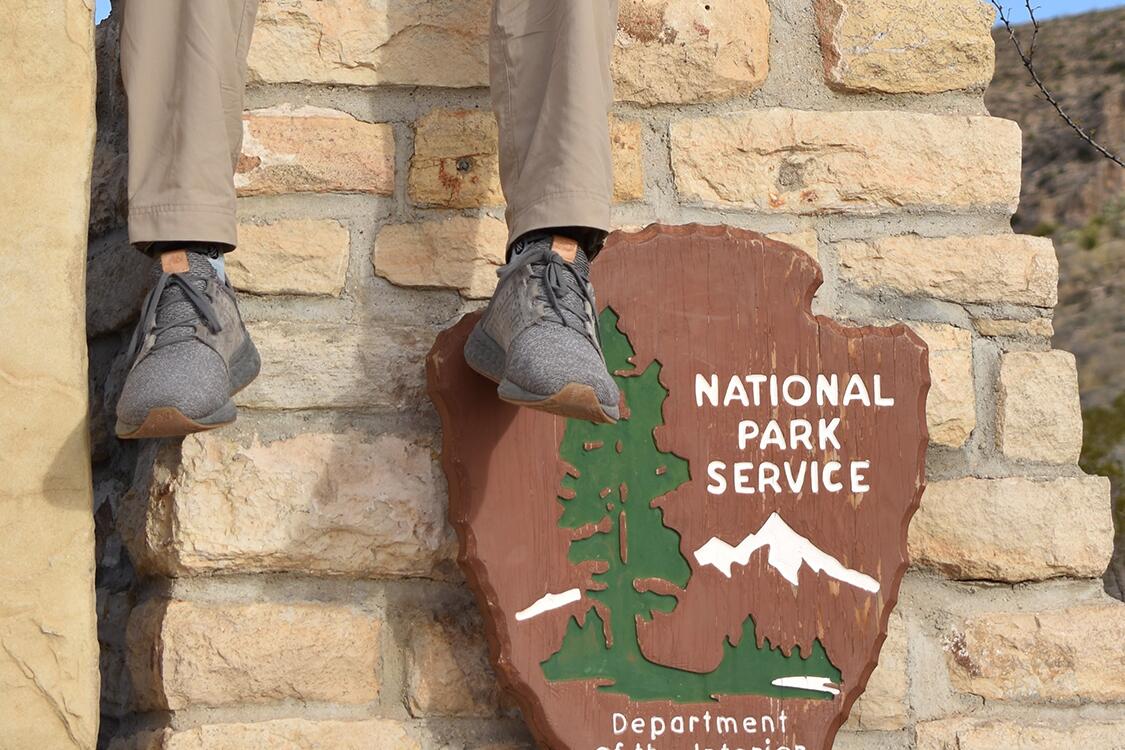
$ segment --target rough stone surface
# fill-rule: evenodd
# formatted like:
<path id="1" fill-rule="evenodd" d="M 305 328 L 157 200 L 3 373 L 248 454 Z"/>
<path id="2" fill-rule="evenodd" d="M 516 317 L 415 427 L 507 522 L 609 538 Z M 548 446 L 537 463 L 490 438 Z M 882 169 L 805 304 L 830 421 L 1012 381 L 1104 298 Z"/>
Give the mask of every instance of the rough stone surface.
<path id="1" fill-rule="evenodd" d="M 1085 748 L 1101 750 L 1125 750 L 1125 721 L 1106 721 L 1088 720 L 1042 723 L 1022 721 L 976 720 L 958 718 L 922 723 L 917 726 L 917 750 L 1038 750 L 1070 748 Z"/>
<path id="2" fill-rule="evenodd" d="M 926 0 L 816 0 L 816 10 L 826 75 L 829 85 L 848 91 L 927 94 L 966 88 L 984 89 L 994 73 L 994 44 L 991 32 L 995 11 L 980 0 L 955 0 L 935 4 Z"/>
<path id="3" fill-rule="evenodd" d="M 746 0 L 736 3 L 702 3 L 691 0 L 623 0 L 620 4 L 620 18 L 613 64 L 617 98 L 647 104 L 710 101 L 751 93 L 765 81 L 769 66 L 770 9 L 766 0 Z"/>
<path id="4" fill-rule="evenodd" d="M 128 628 L 128 663 L 140 709 L 152 710 L 271 703 L 285 700 L 363 704 L 376 700 L 379 692 L 379 657 L 380 621 L 374 616 L 345 605 L 313 603 L 283 604 L 278 603 L 202 602 L 151 600 L 133 611 Z"/>
<path id="5" fill-rule="evenodd" d="M 1057 302 L 1058 265 L 1053 245 L 1049 238 L 1009 235 L 937 238 L 925 238 L 914 235 L 902 235 L 871 241 L 850 241 L 837 244 L 841 277 L 861 289 L 869 291 L 891 291 L 964 303 L 1021 304 L 1052 308 Z"/>
<path id="6" fill-rule="evenodd" d="M 273 108 L 250 111 L 244 117 L 244 142 L 235 177 L 235 185 L 240 196 L 270 195 L 306 192 L 322 193 L 337 192 L 370 193 L 389 196 L 394 190 L 394 138 L 391 126 L 360 121 L 343 112 L 319 107 L 281 105 Z"/>
<path id="7" fill-rule="evenodd" d="M 109 750 L 247 750 L 251 748 L 267 748 L 271 750 L 310 750 L 317 748 L 336 750 L 371 750 L 377 748 L 400 750 L 421 750 L 421 745 L 409 735 L 401 722 L 384 719 L 372 719 L 357 721 L 281 719 L 254 723 L 209 724 L 180 731 L 169 729 L 142 732 L 130 737 L 116 740 L 110 745 Z"/>
<path id="8" fill-rule="evenodd" d="M 204 433 L 186 438 L 178 451 L 173 445 L 160 450 L 135 490 L 145 507 L 126 534 L 135 561 L 143 570 L 177 576 L 216 573 L 294 572 L 369 577 L 415 577 L 446 578 L 453 574 L 454 538 L 446 523 L 443 485 L 429 445 L 386 433 L 371 437 L 355 431 L 336 433 L 305 433 L 286 439 L 263 442 L 256 436 L 237 442 L 219 433 Z"/>
<path id="9" fill-rule="evenodd" d="M 885 213 L 915 206 L 1014 212 L 1019 199 L 1021 135 L 1015 122 L 993 118 L 886 111 L 816 112 L 776 108 L 680 120 L 671 126 L 672 163 L 677 189 L 685 202 L 718 207 L 732 207 L 771 213 L 808 214 L 837 213 L 862 214 Z"/>
<path id="10" fill-rule="evenodd" d="M 508 229 L 502 220 L 486 216 L 481 218 L 459 217 L 384 226 L 377 237 L 373 257 L 375 273 L 400 286 L 458 289 L 466 298 L 479 299 L 490 297 L 497 283 L 496 269 L 504 263 Z"/>
<path id="11" fill-rule="evenodd" d="M 972 337 L 969 331 L 948 325 L 927 323 L 912 323 L 911 327 L 929 346 L 931 385 L 927 401 L 927 420 L 931 444 L 956 448 L 964 444 L 976 427 L 976 398 L 973 383 L 973 366 Z"/>
<path id="12" fill-rule="evenodd" d="M 500 697 L 497 679 L 490 665 L 481 623 L 475 611 L 427 613 L 410 622 L 407 650 L 407 698 L 409 711 L 416 717 L 439 716 L 474 717 L 492 717 L 498 714 Z"/>
<path id="13" fill-rule="evenodd" d="M 414 85 L 456 88 L 488 86 L 489 0 L 397 0 L 263 0 L 250 53 L 249 68 L 251 81 L 335 83 L 362 85 Z M 770 18 L 767 0 L 749 0 L 739 3 L 700 4 L 691 0 L 623 0 L 613 66 L 618 98 L 647 104 L 711 101 L 750 93 L 764 83 L 768 70 Z"/>
<path id="14" fill-rule="evenodd" d="M 854 706 L 845 728 L 853 730 L 892 731 L 901 729 L 909 724 L 907 646 L 907 634 L 904 620 L 900 612 L 896 611 L 890 616 L 887 638 L 880 653 L 878 665 L 868 681 L 866 690 Z"/>
<path id="15" fill-rule="evenodd" d="M 262 0 L 249 58 L 250 81 L 336 83 L 362 85 L 384 84 L 453 87 L 457 88 L 488 85 L 488 37 L 490 0 Z"/>
<path id="16" fill-rule="evenodd" d="M 1011 352 L 1004 355 L 1001 361 L 998 401 L 998 437 L 1000 450 L 1010 458 L 1053 463 L 1076 463 L 1081 452 L 1083 440 L 1083 426 L 1075 355 L 1061 351 L 1045 352 Z"/>
<path id="17" fill-rule="evenodd" d="M 137 318 L 144 298 L 151 286 L 153 261 L 146 255 L 132 248 L 124 232 L 117 232 L 90 242 L 87 255 L 86 272 L 86 336 L 92 338 L 121 329 Z"/>
<path id="18" fill-rule="evenodd" d="M 1039 480 L 1015 477 L 1000 479 L 969 478 L 930 482 L 909 530 L 910 553 L 914 564 L 937 569 L 955 579 L 982 579 L 1013 582 L 1046 579 L 1061 576 L 1093 578 L 1102 574 L 1112 552 L 1114 533 L 1109 501 L 1109 481 L 1100 477 L 1066 478 Z"/>
<path id="19" fill-rule="evenodd" d="M 498 135 L 495 117 L 489 112 L 479 110 L 439 109 L 426 114 L 415 123 L 415 146 L 410 168 L 408 187 L 410 199 L 415 205 L 454 208 L 491 207 L 503 205 L 504 201 L 500 183 Z M 642 127 L 640 122 L 613 118 L 610 125 L 611 144 L 615 175 L 614 200 L 621 203 L 643 199 L 644 193 L 644 171 L 642 157 Z"/>
<path id="20" fill-rule="evenodd" d="M 5 7 L 0 46 L 0 96 L 3 124 L 0 128 L 0 224 L 4 231 L 0 310 L 0 496 L 0 590 L 0 746 L 13 749 L 36 748 L 93 750 L 98 726 L 98 644 L 95 631 L 94 540 L 88 425 L 83 265 L 85 260 L 95 113 L 95 82 L 92 4 L 78 0 L 30 0 Z"/>
<path id="21" fill-rule="evenodd" d="M 766 235 L 771 239 L 795 246 L 803 251 L 819 263 L 819 238 L 815 229 L 805 229 L 791 233 L 775 233 Z"/>
<path id="22" fill-rule="evenodd" d="M 1027 320 L 976 318 L 973 322 L 977 330 L 981 335 L 991 337 L 1005 337 L 1009 336 L 1024 337 L 1036 337 L 1051 338 L 1054 334 L 1054 326 L 1051 318 L 1043 317 Z"/>
<path id="23" fill-rule="evenodd" d="M 296 219 L 260 224 L 244 223 L 239 226 L 239 245 L 237 251 L 226 256 L 225 261 L 229 278 L 238 290 L 258 294 L 300 294 L 337 296 L 343 291 L 349 254 L 350 236 L 346 227 L 334 220 Z"/>
<path id="24" fill-rule="evenodd" d="M 1105 602 L 1039 612 L 994 612 L 974 616 L 954 632 L 947 645 L 949 667 L 955 687 L 993 701 L 1025 700 L 1070 703 L 1119 703 L 1125 700 L 1125 606 L 1106 598 Z"/>
<path id="25" fill-rule="evenodd" d="M 248 324 L 248 328 L 262 357 L 262 375 L 234 399 L 239 405 L 257 408 L 300 409 L 304 408 L 387 409 L 419 408 L 428 403 L 424 387 L 424 357 L 432 345 L 434 333 L 426 329 L 408 328 L 359 320 L 334 320 L 325 322 L 283 321 L 261 321 Z"/>

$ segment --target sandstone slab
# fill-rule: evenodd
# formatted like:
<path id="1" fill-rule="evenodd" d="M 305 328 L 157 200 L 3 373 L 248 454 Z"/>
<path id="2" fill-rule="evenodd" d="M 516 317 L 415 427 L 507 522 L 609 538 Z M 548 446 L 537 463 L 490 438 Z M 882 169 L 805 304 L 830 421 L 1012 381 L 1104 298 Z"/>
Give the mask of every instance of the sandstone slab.
<path id="1" fill-rule="evenodd" d="M 263 223 L 244 223 L 239 226 L 239 246 L 236 252 L 226 255 L 225 262 L 229 277 L 238 290 L 258 294 L 296 294 L 340 296 L 345 284 L 350 242 L 348 228 L 334 220 L 295 219 Z"/>
<path id="2" fill-rule="evenodd" d="M 927 94 L 960 89 L 982 89 L 991 81 L 994 70 L 994 43 L 991 33 L 994 16 L 994 9 L 979 0 L 954 0 L 937 4 L 923 0 L 816 0 L 816 11 L 826 76 L 829 85 L 846 91 Z"/>
<path id="3" fill-rule="evenodd" d="M 269 703 L 287 700 L 363 704 L 376 700 L 379 692 L 379 663 L 380 621 L 372 615 L 342 604 L 305 603 L 301 604 L 170 601 L 155 599 L 135 608 L 129 620 L 127 660 L 140 710 L 154 710 Z"/>
<path id="4" fill-rule="evenodd" d="M 375 273 L 398 285 L 412 287 L 456 289 L 469 299 L 483 299 L 491 296 L 497 284 L 496 271 L 504 262 L 508 234 L 504 221 L 491 217 L 472 218 L 455 216 L 440 220 L 384 225 L 377 237 L 373 257 Z"/>
<path id="5" fill-rule="evenodd" d="M 841 277 L 858 288 L 868 291 L 891 291 L 912 296 L 923 296 L 963 303 L 1020 304 L 1052 308 L 1057 302 L 1058 264 L 1052 241 L 1048 238 L 1010 235 L 934 238 L 925 238 L 914 235 L 901 235 L 870 241 L 850 241 L 837 244 Z"/>
<path id="6" fill-rule="evenodd" d="M 307 432 L 290 438 L 263 442 L 256 436 L 239 442 L 214 432 L 187 437 L 180 448 L 163 447 L 134 491 L 145 508 L 126 533 L 136 563 L 142 570 L 174 576 L 225 573 L 295 572 L 366 577 L 450 577 L 453 569 L 454 541 L 445 521 L 445 496 L 429 445 L 385 433 L 372 437 L 353 431 L 337 433 Z"/>
<path id="7" fill-rule="evenodd" d="M 991 701 L 1029 701 L 1071 703 L 1119 703 L 1125 700 L 1125 606 L 1107 599 L 1103 602 L 1053 610 L 1029 612 L 992 612 L 971 617 L 954 633 L 948 645 L 950 673 L 955 687 Z"/>
<path id="8" fill-rule="evenodd" d="M 911 328 L 925 340 L 929 349 L 931 385 L 927 401 L 927 420 L 931 444 L 955 448 L 962 446 L 976 427 L 976 398 L 974 389 L 972 339 L 971 332 L 950 325 L 926 323 L 912 323 Z"/>
<path id="9" fill-rule="evenodd" d="M 371 750 L 377 748 L 400 750 L 422 750 L 418 741 L 411 737 L 401 722 L 385 719 L 371 719 L 358 721 L 316 720 L 294 718 L 251 723 L 206 724 L 198 727 L 180 730 L 166 729 L 141 732 L 130 737 L 114 740 L 108 750 L 247 750 L 251 748 L 267 748 L 271 750 L 310 750 L 317 748 L 336 750 Z"/>
<path id="10" fill-rule="evenodd" d="M 1077 463 L 1082 449 L 1083 425 L 1075 355 L 1061 351 L 1046 352 L 1011 352 L 1004 355 L 1001 361 L 998 400 L 998 438 L 1000 451 L 1010 458 L 1061 464 Z"/>
<path id="11" fill-rule="evenodd" d="M 1092 578 L 1101 575 L 1112 553 L 1114 533 L 1108 496 L 1109 481 L 1100 477 L 1066 478 L 1039 480 L 1015 477 L 1000 479 L 963 478 L 929 483 L 909 531 L 909 549 L 914 564 L 936 569 L 954 579 L 1016 582 L 1047 579 L 1062 576 Z"/>
<path id="12" fill-rule="evenodd" d="M 474 611 L 452 613 L 440 612 L 432 616 L 422 616 L 410 622 L 407 650 L 407 698 L 409 711 L 414 717 L 444 716 L 489 718 L 497 715 L 500 705 L 499 685 L 489 662 L 482 624 Z"/>
<path id="13" fill-rule="evenodd" d="M 416 409 L 426 405 L 423 359 L 432 344 L 433 334 L 428 329 L 400 327 L 384 323 L 372 324 L 359 320 L 340 319 L 332 321 L 262 321 L 249 323 L 248 328 L 262 357 L 262 373 L 248 388 L 236 396 L 236 404 L 253 408 L 301 409 L 305 408 Z"/>
<path id="14" fill-rule="evenodd" d="M 914 207 L 937 207 L 947 209 L 985 209 L 1012 214 L 1020 199 L 1021 135 L 1015 122 L 993 118 L 883 111 L 817 112 L 775 108 L 680 120 L 671 126 L 672 163 L 676 187 L 683 201 L 692 204 L 786 214 L 876 214 Z"/>
<path id="15" fill-rule="evenodd" d="M 4 186 L 0 209 L 0 225 L 4 230 L 0 310 L 0 470 L 0 527 L 4 542 L 0 549 L 0 747 L 93 750 L 98 734 L 98 646 L 95 629 L 94 534 L 87 407 L 88 396 L 83 271 L 86 255 L 91 165 L 95 131 L 95 82 L 92 4 L 86 0 L 31 0 L 6 6 L 0 45 L 0 100 L 4 101 L 0 136 L 0 180 Z"/>
<path id="16" fill-rule="evenodd" d="M 391 195 L 394 189 L 394 136 L 390 125 L 363 122 L 343 112 L 326 108 L 282 106 L 251 111 L 244 115 L 244 142 L 235 177 L 235 185 L 239 196 L 273 195 L 304 192 L 323 193 L 340 192 Z"/>
<path id="17" fill-rule="evenodd" d="M 456 208 L 493 207 L 505 204 L 500 182 L 498 132 L 494 116 L 485 110 L 439 109 L 426 114 L 415 123 L 415 148 L 410 167 L 408 190 L 411 202 L 420 206 Z M 620 203 L 641 200 L 644 195 L 644 171 L 642 157 L 642 125 L 637 121 L 612 118 L 610 122 L 611 152 L 614 165 L 614 201 Z"/>
<path id="18" fill-rule="evenodd" d="M 786 243 L 794 246 L 808 254 L 811 258 L 819 263 L 819 237 L 816 229 L 803 229 L 795 232 L 785 233 L 774 233 L 766 235 L 771 239 Z"/>
<path id="19" fill-rule="evenodd" d="M 1102 750 L 1125 750 L 1125 721 L 1074 720 L 1048 723 L 995 720 L 977 720 L 956 718 L 922 723 L 917 726 L 917 750 L 1045 750 L 1049 748 L 1086 748 Z"/>

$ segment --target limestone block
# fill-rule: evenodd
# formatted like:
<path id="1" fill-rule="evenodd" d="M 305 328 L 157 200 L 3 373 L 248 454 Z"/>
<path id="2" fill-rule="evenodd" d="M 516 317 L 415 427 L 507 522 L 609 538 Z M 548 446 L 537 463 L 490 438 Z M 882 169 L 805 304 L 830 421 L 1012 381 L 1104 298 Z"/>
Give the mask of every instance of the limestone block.
<path id="1" fill-rule="evenodd" d="M 390 125 L 363 122 L 341 111 L 318 107 L 281 105 L 273 108 L 250 111 L 244 115 L 244 143 L 235 176 L 235 186 L 240 196 L 270 195 L 306 192 L 321 193 L 344 192 L 392 195 L 394 188 L 394 136 Z"/>
<path id="2" fill-rule="evenodd" d="M 500 185 L 498 135 L 495 117 L 489 112 L 479 110 L 439 109 L 426 114 L 415 123 L 415 147 L 410 168 L 408 187 L 411 202 L 416 205 L 455 208 L 490 207 L 504 205 L 504 199 Z M 610 122 L 611 147 L 615 173 L 614 202 L 640 201 L 644 194 L 644 172 L 642 158 L 642 125 L 636 121 L 612 118 Z"/>
<path id="3" fill-rule="evenodd" d="M 416 409 L 428 405 L 424 384 L 424 358 L 432 345 L 434 333 L 429 330 L 343 319 L 326 321 L 264 321 L 249 323 L 248 328 L 262 357 L 262 373 L 248 388 L 235 397 L 237 405 L 255 408 L 299 409 L 303 408 Z"/>
<path id="4" fill-rule="evenodd" d="M 448 578 L 453 572 L 454 538 L 445 521 L 445 496 L 430 445 L 389 434 L 370 437 L 352 430 L 338 433 L 306 432 L 284 440 L 262 441 L 256 435 L 240 441 L 215 432 L 188 436 L 178 450 L 170 445 L 158 451 L 150 472 L 143 474 L 130 501 L 143 506 L 142 514 L 129 520 L 125 536 L 136 564 L 144 571 L 174 576 L 219 573 L 293 572 L 351 576 Z"/>
<path id="5" fill-rule="evenodd" d="M 398 0 L 262 0 L 249 60 L 249 78 L 255 82 L 299 82 L 380 85 L 433 86 L 455 88 L 487 86 L 490 0 Z M 748 0 L 738 3 L 703 4 L 687 0 L 623 0 L 615 46 L 613 70 L 618 98 L 647 104 L 710 101 L 750 93 L 764 83 L 768 70 L 770 16 L 767 0 Z"/>
<path id="6" fill-rule="evenodd" d="M 937 3 L 920 0 L 817 0 L 815 7 L 827 81 L 833 87 L 848 91 L 927 94 L 959 89 L 982 89 L 991 81 L 994 70 L 994 44 L 991 33 L 995 10 L 980 0 L 953 0 Z"/>
<path id="7" fill-rule="evenodd" d="M 270 703 L 287 700 L 363 704 L 376 700 L 379 692 L 379 656 L 380 622 L 375 616 L 341 604 L 256 602 L 252 603 L 171 601 L 155 599 L 136 608 L 129 619 L 127 659 L 140 710 L 154 710 Z"/>
<path id="8" fill-rule="evenodd" d="M 620 100 L 651 104 L 710 101 L 748 94 L 762 85 L 767 77 L 769 64 L 770 11 L 767 0 L 742 0 L 736 3 L 702 3 L 691 0 L 622 0 L 613 66 L 617 96 Z"/>
<path id="9" fill-rule="evenodd" d="M 1041 317 L 1027 320 L 976 318 L 972 321 L 977 330 L 981 335 L 991 337 L 1024 337 L 1051 338 L 1055 334 L 1052 319 L 1048 317 Z"/>
<path id="10" fill-rule="evenodd" d="M 853 707 L 846 728 L 852 730 L 893 731 L 902 729 L 910 723 L 907 700 L 908 684 L 907 647 L 907 634 L 905 622 L 900 612 L 896 611 L 890 615 L 887 638 L 879 655 L 879 663 L 869 680 L 865 691 Z"/>
<path id="11" fill-rule="evenodd" d="M 1028 612 L 991 612 L 969 618 L 953 635 L 948 645 L 948 663 L 954 687 L 992 701 L 1030 700 L 1069 703 L 1119 703 L 1125 700 L 1125 608 L 1118 602 L 1107 599 L 1102 603 L 1085 604 L 1062 609 Z"/>
<path id="12" fill-rule="evenodd" d="M 370 719 L 357 721 L 317 720 L 294 718 L 251 723 L 207 724 L 184 730 L 165 729 L 141 732 L 128 738 L 113 740 L 108 750 L 247 750 L 251 748 L 267 748 L 271 750 L 309 750 L 321 748 L 335 750 L 370 750 L 377 748 L 391 750 L 423 750 L 418 741 L 409 736 L 403 723 L 387 719 Z"/>
<path id="13" fill-rule="evenodd" d="M 1086 748 L 1102 750 L 1125 750 L 1125 721 L 1074 720 L 1046 723 L 1022 721 L 980 720 L 957 718 L 922 723 L 917 726 L 917 750 L 1044 750 L 1048 748 Z"/>
<path id="14" fill-rule="evenodd" d="M 488 85 L 488 41 L 490 0 L 262 0 L 249 57 L 250 81 L 334 83 L 362 85 L 409 85 L 459 88 Z"/>
<path id="15" fill-rule="evenodd" d="M 445 716 L 489 718 L 498 714 L 500 699 L 497 679 L 490 665 L 480 620 L 473 611 L 452 613 L 446 612 L 418 617 L 410 622 L 406 657 L 407 665 L 407 698 L 409 711 L 414 717 Z"/>
<path id="16" fill-rule="evenodd" d="M 803 229 L 798 231 L 790 233 L 774 233 L 766 235 L 771 239 L 794 246 L 808 254 L 813 260 L 819 262 L 819 238 L 815 229 Z"/>
<path id="17" fill-rule="evenodd" d="M 1102 574 L 1112 553 L 1114 532 L 1108 497 L 1109 481 L 1100 477 L 1062 478 L 1045 481 L 1016 477 L 999 479 L 968 478 L 931 482 L 927 487 L 919 510 L 910 526 L 909 545 L 912 561 L 919 566 L 934 568 L 955 579 L 982 579 L 1014 582 L 1047 579 L 1060 576 L 1093 578 Z"/>
<path id="18" fill-rule="evenodd" d="M 468 299 L 490 298 L 497 284 L 496 269 L 504 263 L 508 234 L 506 226 L 502 220 L 487 216 L 479 218 L 454 216 L 445 219 L 385 225 L 378 234 L 373 255 L 374 272 L 400 286 L 457 289 Z"/>
<path id="19" fill-rule="evenodd" d="M 0 215 L 4 234 L 0 280 L 0 487 L 0 591 L 0 747 L 94 750 L 98 728 L 98 645 L 95 632 L 94 541 L 87 405 L 84 266 L 86 255 L 91 164 L 95 125 L 95 83 L 92 2 L 80 0 L 30 0 L 5 6 L 0 42 L 0 184 L 4 184 Z"/>
<path id="20" fill-rule="evenodd" d="M 677 190 L 685 203 L 787 214 L 876 214 L 914 207 L 937 207 L 947 209 L 988 209 L 1013 214 L 1020 194 L 1021 136 L 1016 123 L 996 118 L 886 111 L 811 112 L 776 108 L 679 120 L 671 126 L 672 163 Z"/>
<path id="21" fill-rule="evenodd" d="M 334 220 L 293 219 L 264 223 L 242 223 L 238 229 L 239 244 L 237 251 L 227 255 L 225 261 L 229 277 L 237 290 L 258 294 L 300 294 L 340 296 L 345 284 L 350 242 L 348 228 Z"/>
<path id="22" fill-rule="evenodd" d="M 976 426 L 976 398 L 974 389 L 972 339 L 970 332 L 950 325 L 926 323 L 912 323 L 911 328 L 923 338 L 929 348 L 931 386 L 927 400 L 927 420 L 931 444 L 955 448 L 963 445 Z"/>
<path id="23" fill-rule="evenodd" d="M 925 238 L 914 235 L 901 235 L 870 241 L 850 241 L 837 244 L 841 278 L 866 291 L 889 290 L 912 296 L 925 296 L 962 303 L 1013 304 L 1053 307 L 1057 302 L 1058 264 L 1051 239 L 1014 235 L 998 235 L 963 237 Z"/>
<path id="24" fill-rule="evenodd" d="M 1077 462 L 1082 449 L 1083 426 L 1075 355 L 1061 351 L 1046 352 L 1011 352 L 1004 355 L 1001 361 L 998 401 L 998 438 L 1000 450 L 1011 458 L 1062 464 Z"/>

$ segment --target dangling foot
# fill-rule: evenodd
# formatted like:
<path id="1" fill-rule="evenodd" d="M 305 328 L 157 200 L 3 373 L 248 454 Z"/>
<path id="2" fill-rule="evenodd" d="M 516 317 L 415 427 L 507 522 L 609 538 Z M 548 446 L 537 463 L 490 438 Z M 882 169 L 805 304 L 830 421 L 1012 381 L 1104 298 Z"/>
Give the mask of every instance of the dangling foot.
<path id="1" fill-rule="evenodd" d="M 474 370 L 498 383 L 501 400 L 567 417 L 599 423 L 614 423 L 619 417 L 619 390 L 607 370 L 598 333 L 594 291 L 588 280 L 589 260 L 573 240 L 540 234 L 518 241 L 507 264 L 499 270 L 500 282 L 485 313 L 472 332 L 465 347 L 465 359 Z"/>
<path id="2" fill-rule="evenodd" d="M 116 433 L 122 439 L 173 437 L 213 429 L 234 422 L 237 414 L 232 396 L 250 383 L 260 371 L 260 358 L 242 322 L 233 289 L 225 279 L 220 279 L 204 248 L 163 252 L 160 258 L 160 275 L 144 303 L 128 356 L 135 357 L 118 403 Z"/>

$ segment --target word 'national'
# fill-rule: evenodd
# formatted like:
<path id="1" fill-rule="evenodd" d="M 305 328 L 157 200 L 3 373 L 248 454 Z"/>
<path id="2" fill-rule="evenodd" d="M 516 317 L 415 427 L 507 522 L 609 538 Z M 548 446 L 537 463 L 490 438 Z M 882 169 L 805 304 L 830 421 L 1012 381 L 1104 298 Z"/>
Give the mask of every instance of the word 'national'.
<path id="1" fill-rule="evenodd" d="M 874 374 L 869 385 L 859 373 L 843 378 L 838 374 L 817 374 L 813 380 L 801 375 L 782 376 L 750 373 L 744 376 L 735 375 L 730 377 L 724 389 L 717 374 L 705 375 L 697 372 L 695 380 L 696 405 L 701 408 L 705 403 L 715 407 L 737 404 L 744 407 L 786 405 L 799 408 L 813 402 L 818 406 L 845 406 L 856 404 L 866 406 L 887 407 L 895 405 L 894 398 L 883 395 L 882 375 Z"/>

